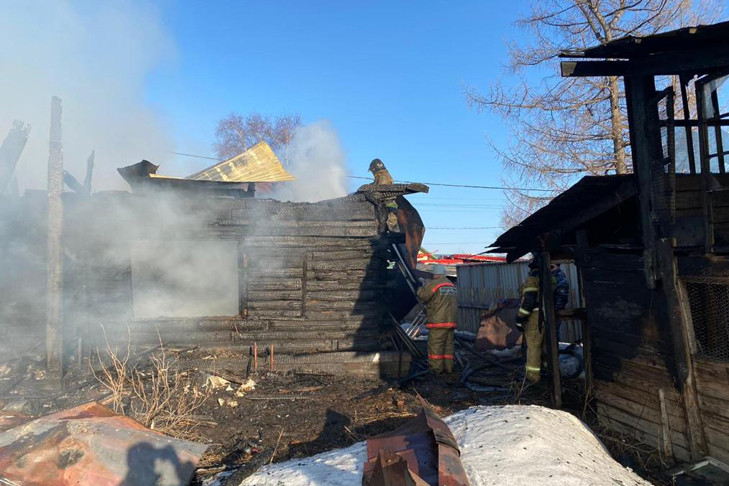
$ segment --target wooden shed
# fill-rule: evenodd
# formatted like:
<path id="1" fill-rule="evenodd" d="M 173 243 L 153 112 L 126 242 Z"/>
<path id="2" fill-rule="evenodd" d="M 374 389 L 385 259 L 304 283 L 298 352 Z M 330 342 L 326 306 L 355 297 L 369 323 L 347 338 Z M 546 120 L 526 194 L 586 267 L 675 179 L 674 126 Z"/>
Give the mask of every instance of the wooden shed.
<path id="1" fill-rule="evenodd" d="M 664 33 L 648 37 L 619 39 L 601 46 L 563 55 L 588 59 L 561 63 L 564 76 L 622 76 L 625 83 L 634 174 L 583 178 L 549 204 L 498 238 L 494 251 L 507 252 L 511 261 L 529 251 L 539 251 L 548 258 L 574 260 L 580 270 L 586 307 L 585 347 L 589 382 L 601 423 L 686 462 L 709 455 L 729 464 L 729 240 L 729 176 L 726 172 L 729 114 L 721 112 L 729 94 L 729 22 Z M 658 87 L 668 74 L 678 76 L 678 93 L 670 83 L 664 88 Z M 554 319 L 545 303 L 545 320 L 549 329 Z M 685 109 L 675 116 L 676 98 Z"/>

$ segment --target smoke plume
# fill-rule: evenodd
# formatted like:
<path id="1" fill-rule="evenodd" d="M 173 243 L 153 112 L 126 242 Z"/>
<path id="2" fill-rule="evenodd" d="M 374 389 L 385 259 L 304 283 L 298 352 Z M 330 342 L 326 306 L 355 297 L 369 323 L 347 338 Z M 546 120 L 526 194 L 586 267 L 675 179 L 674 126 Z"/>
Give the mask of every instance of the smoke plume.
<path id="1" fill-rule="evenodd" d="M 175 150 L 158 114 L 145 101 L 145 82 L 148 75 L 162 63 L 174 56 L 174 45 L 162 27 L 158 12 L 149 4 L 130 0 L 107 2 L 59 0 L 55 1 L 31 0 L 3 2 L 0 12 L 0 108 L 0 139 L 5 137 L 14 120 L 22 120 L 32 126 L 29 140 L 19 162 L 16 174 L 21 189 L 45 189 L 51 96 L 56 95 L 63 99 L 63 138 L 65 168 L 82 181 L 85 171 L 85 162 L 91 151 L 97 150 L 93 190 L 125 188 L 114 168 L 142 159 L 161 160 L 167 151 Z"/>
<path id="2" fill-rule="evenodd" d="M 290 172 L 296 177 L 297 181 L 282 183 L 272 195 L 274 199 L 285 201 L 304 202 L 314 202 L 332 198 L 341 197 L 347 194 L 345 155 L 336 132 L 329 122 L 324 120 L 295 129 L 293 140 L 287 149 Z"/>

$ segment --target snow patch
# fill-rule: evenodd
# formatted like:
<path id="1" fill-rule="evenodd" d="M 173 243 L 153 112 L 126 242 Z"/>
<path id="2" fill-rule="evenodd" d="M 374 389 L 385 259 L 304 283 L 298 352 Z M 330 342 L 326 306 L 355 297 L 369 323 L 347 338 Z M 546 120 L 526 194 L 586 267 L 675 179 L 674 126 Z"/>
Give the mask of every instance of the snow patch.
<path id="1" fill-rule="evenodd" d="M 462 462 L 472 486 L 541 484 L 546 485 L 597 485 L 650 486 L 650 484 L 612 459 L 607 450 L 587 426 L 571 414 L 536 406 L 481 406 L 465 410 L 444 419 L 461 446 Z M 366 442 L 361 442 L 346 448 L 319 454 L 309 458 L 292 460 L 265 467 L 242 482 L 240 486 L 333 486 L 360 485 L 366 454 Z"/>

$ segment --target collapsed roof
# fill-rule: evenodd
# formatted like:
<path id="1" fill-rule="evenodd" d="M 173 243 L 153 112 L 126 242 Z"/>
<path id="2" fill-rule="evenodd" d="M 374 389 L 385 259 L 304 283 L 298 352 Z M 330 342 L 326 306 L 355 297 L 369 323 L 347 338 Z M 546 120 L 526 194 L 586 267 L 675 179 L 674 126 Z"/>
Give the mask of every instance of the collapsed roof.
<path id="1" fill-rule="evenodd" d="M 262 141 L 237 156 L 214 165 L 185 178 L 157 175 L 158 166 L 146 160 L 117 170 L 134 190 L 153 188 L 183 189 L 190 190 L 211 190 L 218 191 L 223 190 L 239 192 L 249 188 L 248 183 L 266 183 L 292 181 L 296 178 L 285 169 L 276 155 L 266 142 Z"/>

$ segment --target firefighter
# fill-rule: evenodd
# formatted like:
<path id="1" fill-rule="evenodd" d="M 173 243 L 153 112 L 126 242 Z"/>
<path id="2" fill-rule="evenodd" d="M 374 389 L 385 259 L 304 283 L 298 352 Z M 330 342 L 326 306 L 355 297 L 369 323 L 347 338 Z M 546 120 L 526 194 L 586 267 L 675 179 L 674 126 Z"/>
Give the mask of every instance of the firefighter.
<path id="1" fill-rule="evenodd" d="M 517 328 L 523 332 L 526 343 L 526 358 L 525 373 L 526 379 L 533 383 L 540 381 L 542 354 L 543 331 L 539 325 L 539 259 L 535 255 L 529 265 L 530 270 L 523 287 L 521 299 L 516 321 Z"/>
<path id="2" fill-rule="evenodd" d="M 559 264 L 551 264 L 551 270 L 553 278 L 554 288 L 554 310 L 557 312 L 565 309 L 569 301 L 570 286 L 565 273 L 561 268 Z M 558 319 L 556 323 L 557 325 L 557 335 L 559 339 L 561 329 L 562 321 Z"/>
<path id="3" fill-rule="evenodd" d="M 417 291 L 418 298 L 426 305 L 426 326 L 429 330 L 428 341 L 428 353 L 430 369 L 439 374 L 443 373 L 448 374 L 453 373 L 454 334 L 456 326 L 457 310 L 457 291 L 454 285 L 445 275 L 445 268 L 438 265 L 433 272 L 434 278 L 426 283 L 421 279 L 422 286 Z"/>
<path id="4" fill-rule="evenodd" d="M 379 159 L 375 159 L 370 163 L 369 170 L 374 176 L 374 185 L 390 185 L 394 184 L 393 179 L 383 162 Z M 398 207 L 394 198 L 389 198 L 384 201 L 387 212 L 387 227 L 390 232 L 399 232 L 399 225 L 397 219 L 397 213 Z"/>

